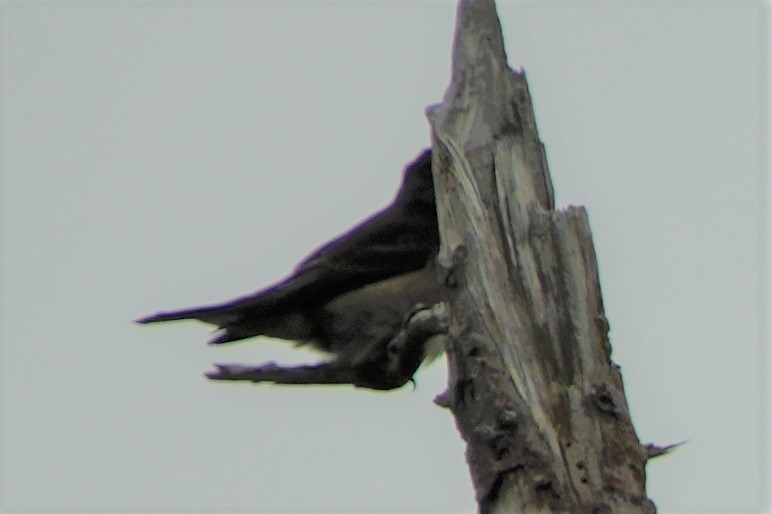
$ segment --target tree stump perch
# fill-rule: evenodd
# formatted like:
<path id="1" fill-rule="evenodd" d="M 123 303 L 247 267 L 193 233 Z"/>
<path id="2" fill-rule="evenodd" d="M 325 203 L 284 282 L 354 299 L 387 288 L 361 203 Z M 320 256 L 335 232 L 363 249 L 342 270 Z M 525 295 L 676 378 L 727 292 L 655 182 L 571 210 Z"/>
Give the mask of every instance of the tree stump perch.
<path id="1" fill-rule="evenodd" d="M 441 104 L 426 109 L 432 129 L 433 165 L 441 241 L 439 259 L 449 317 L 449 389 L 438 402 L 452 410 L 467 448 L 467 455 L 480 513 L 652 513 L 656 510 L 645 491 L 645 465 L 650 453 L 640 445 L 631 421 L 618 367 L 612 361 L 596 260 L 587 214 L 582 206 L 555 211 L 553 191 L 543 145 L 539 139 L 525 73 L 509 69 L 494 0 L 461 0 L 458 7 L 451 82 Z"/>

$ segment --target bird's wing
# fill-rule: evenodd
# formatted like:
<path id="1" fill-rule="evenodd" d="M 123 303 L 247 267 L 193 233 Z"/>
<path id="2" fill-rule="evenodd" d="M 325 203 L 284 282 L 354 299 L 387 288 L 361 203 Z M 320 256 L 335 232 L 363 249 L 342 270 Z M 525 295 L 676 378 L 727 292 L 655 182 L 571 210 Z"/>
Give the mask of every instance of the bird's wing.
<path id="1" fill-rule="evenodd" d="M 429 153 L 425 152 L 408 167 L 398 201 L 367 219 L 354 228 L 320 247 L 298 264 L 292 274 L 281 282 L 260 291 L 220 304 L 169 312 L 163 312 L 137 320 L 140 324 L 183 319 L 196 319 L 222 327 L 235 322 L 242 317 L 254 317 L 270 315 L 290 308 L 299 309 L 320 304 L 360 287 L 421 268 L 436 254 L 439 240 L 435 207 L 433 201 L 415 206 L 409 203 L 411 191 L 405 191 L 406 184 L 423 193 L 427 187 L 431 188 L 431 170 L 417 168 L 426 165 Z M 420 178 L 414 172 L 418 170 L 422 172 Z M 433 188 L 430 192 L 433 200 Z"/>

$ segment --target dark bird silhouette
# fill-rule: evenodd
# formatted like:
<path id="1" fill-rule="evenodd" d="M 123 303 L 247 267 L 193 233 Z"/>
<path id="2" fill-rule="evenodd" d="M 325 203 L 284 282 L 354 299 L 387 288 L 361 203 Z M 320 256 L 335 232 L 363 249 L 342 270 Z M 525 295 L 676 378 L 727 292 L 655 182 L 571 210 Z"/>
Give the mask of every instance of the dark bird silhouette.
<path id="1" fill-rule="evenodd" d="M 359 225 L 317 249 L 297 266 L 292 274 L 281 282 L 252 294 L 221 304 L 155 314 L 138 320 L 142 324 L 188 319 L 195 319 L 220 328 L 209 344 L 221 344 L 261 335 L 308 344 L 333 356 L 332 360 L 321 364 L 288 368 L 270 364 L 261 366 L 217 365 L 218 370 L 207 375 L 212 379 L 314 384 L 347 383 L 374 389 L 393 389 L 409 381 L 426 355 L 426 342 L 432 334 L 422 333 L 396 345 L 393 341 L 417 306 L 435 304 L 439 299 L 439 289 L 434 266 L 439 242 L 430 150 L 424 150 L 405 170 L 401 186 L 391 205 L 365 220 Z"/>

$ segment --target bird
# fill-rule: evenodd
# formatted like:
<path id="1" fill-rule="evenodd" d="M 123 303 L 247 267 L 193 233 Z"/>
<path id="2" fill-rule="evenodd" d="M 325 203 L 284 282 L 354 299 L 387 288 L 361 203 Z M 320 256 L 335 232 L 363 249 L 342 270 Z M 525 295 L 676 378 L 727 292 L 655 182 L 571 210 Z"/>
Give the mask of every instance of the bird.
<path id="1" fill-rule="evenodd" d="M 288 277 L 267 288 L 223 303 L 154 314 L 135 320 L 141 324 L 193 319 L 216 326 L 218 330 L 208 344 L 220 345 L 258 336 L 277 338 L 309 346 L 329 356 L 330 360 L 307 366 L 283 367 L 272 363 L 256 366 L 216 364 L 217 370 L 206 374 L 209 379 L 294 384 L 347 384 L 375 390 L 392 390 L 410 382 L 421 363 L 441 352 L 435 347 L 442 342 L 437 333 L 411 332 L 411 336 L 399 343 L 395 339 L 416 311 L 440 302 L 441 292 L 435 261 L 439 246 L 439 235 L 432 172 L 432 151 L 425 148 L 404 170 L 401 184 L 391 204 L 366 219 L 352 229 L 317 248 L 297 265 Z"/>

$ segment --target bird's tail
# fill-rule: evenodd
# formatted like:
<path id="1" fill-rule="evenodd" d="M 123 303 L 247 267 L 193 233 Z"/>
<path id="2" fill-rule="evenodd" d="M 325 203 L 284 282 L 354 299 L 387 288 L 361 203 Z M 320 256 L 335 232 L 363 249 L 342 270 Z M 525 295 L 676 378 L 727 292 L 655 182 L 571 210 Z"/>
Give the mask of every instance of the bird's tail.
<path id="1" fill-rule="evenodd" d="M 216 307 L 200 307 L 180 310 L 176 311 L 160 312 L 134 320 L 138 323 L 145 324 L 192 319 L 201 321 L 205 323 L 221 326 L 226 325 L 234 320 L 238 317 L 227 308 Z"/>
<path id="2" fill-rule="evenodd" d="M 270 310 L 262 303 L 250 298 L 248 302 L 242 299 L 224 304 L 197 307 L 175 311 L 161 312 L 137 319 L 136 323 L 147 324 L 192 319 L 216 326 L 218 330 L 208 344 L 223 344 L 261 335 L 288 340 L 300 341 L 310 339 L 313 335 L 311 326 L 301 311 L 275 312 Z"/>

